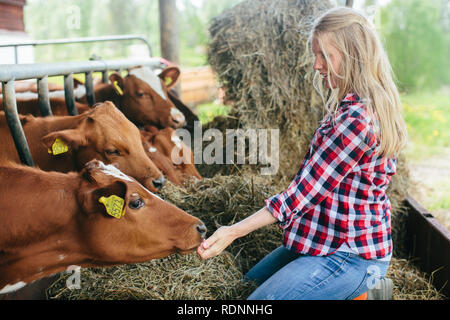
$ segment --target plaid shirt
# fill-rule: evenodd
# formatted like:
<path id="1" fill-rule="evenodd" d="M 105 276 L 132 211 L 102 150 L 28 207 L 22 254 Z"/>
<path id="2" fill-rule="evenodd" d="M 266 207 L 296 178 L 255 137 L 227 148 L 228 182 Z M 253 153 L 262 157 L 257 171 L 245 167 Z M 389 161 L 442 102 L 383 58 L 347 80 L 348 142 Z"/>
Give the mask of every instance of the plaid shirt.
<path id="1" fill-rule="evenodd" d="M 391 177 L 396 172 L 396 159 L 377 156 L 375 152 L 378 144 L 373 126 L 368 117 L 365 108 L 357 95 L 348 94 L 340 104 L 333 121 L 330 116 L 325 118 L 314 134 L 310 148 L 303 161 L 295 178 L 284 192 L 273 196 L 265 200 L 265 204 L 274 217 L 278 219 L 278 224 L 284 231 L 284 246 L 299 253 L 319 256 L 333 254 L 345 241 L 352 250 L 357 252 L 366 259 L 380 259 L 391 253 L 392 249 L 390 218 L 390 202 L 385 193 Z"/>

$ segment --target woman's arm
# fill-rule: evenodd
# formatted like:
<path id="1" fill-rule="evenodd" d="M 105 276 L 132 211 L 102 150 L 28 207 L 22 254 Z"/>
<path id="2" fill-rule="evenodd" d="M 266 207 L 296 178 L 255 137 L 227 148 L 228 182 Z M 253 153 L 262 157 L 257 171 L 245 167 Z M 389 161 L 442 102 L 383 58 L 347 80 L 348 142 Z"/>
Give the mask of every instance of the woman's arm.
<path id="1" fill-rule="evenodd" d="M 276 222 L 277 220 L 269 211 L 265 206 L 252 215 L 239 222 L 236 223 L 230 226 L 223 226 L 216 230 L 214 234 L 206 240 L 198 247 L 197 252 L 202 259 L 207 259 L 215 256 L 219 254 L 236 239 L 244 236 L 253 231 L 262 227 Z"/>

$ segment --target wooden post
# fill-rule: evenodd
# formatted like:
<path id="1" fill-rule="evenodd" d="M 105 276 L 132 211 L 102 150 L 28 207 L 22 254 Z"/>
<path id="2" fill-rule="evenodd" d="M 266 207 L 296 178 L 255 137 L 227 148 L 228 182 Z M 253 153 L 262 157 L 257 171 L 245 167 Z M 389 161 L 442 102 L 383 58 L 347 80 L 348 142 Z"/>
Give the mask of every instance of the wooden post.
<path id="1" fill-rule="evenodd" d="M 179 46 L 178 25 L 178 21 L 176 4 L 176 0 L 159 0 L 160 26 L 160 33 L 161 55 L 164 58 L 178 65 L 179 65 Z M 176 87 L 177 94 L 180 92 L 179 83 Z"/>
<path id="2" fill-rule="evenodd" d="M 351 8 L 352 6 L 353 8 L 353 0 L 346 0 L 346 6 Z"/>

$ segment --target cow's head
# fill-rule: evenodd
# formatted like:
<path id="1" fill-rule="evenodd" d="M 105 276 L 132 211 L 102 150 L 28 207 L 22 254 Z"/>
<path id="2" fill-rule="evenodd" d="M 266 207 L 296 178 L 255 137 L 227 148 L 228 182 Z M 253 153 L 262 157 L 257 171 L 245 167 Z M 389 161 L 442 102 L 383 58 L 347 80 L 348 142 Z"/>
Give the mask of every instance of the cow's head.
<path id="1" fill-rule="evenodd" d="M 202 241 L 206 233 L 206 228 L 203 222 L 171 204 L 167 203 L 135 181 L 122 173 L 112 165 L 105 165 L 99 161 L 90 161 L 82 173 L 84 179 L 78 191 L 78 201 L 84 212 L 79 219 L 79 224 L 83 235 L 80 241 L 84 241 L 92 256 L 102 263 L 133 263 L 163 257 L 176 252 L 183 253 L 192 252 Z"/>
<path id="2" fill-rule="evenodd" d="M 147 126 L 145 129 L 148 131 L 147 137 L 152 136 L 148 139 L 154 149 L 161 153 L 169 159 L 173 165 L 176 173 L 182 183 L 187 179 L 185 178 L 193 177 L 201 181 L 202 177 L 197 170 L 194 163 L 194 157 L 191 149 L 189 149 L 185 143 L 177 136 L 176 131 L 172 128 L 166 128 L 155 132 L 151 126 Z"/>
<path id="3" fill-rule="evenodd" d="M 134 123 L 139 126 L 151 124 L 164 128 L 169 127 L 177 128 L 182 127 L 185 123 L 185 117 L 175 106 L 168 97 L 168 89 L 172 88 L 176 83 L 180 74 L 180 68 L 172 66 L 165 69 L 157 76 L 149 67 L 142 67 L 131 69 L 127 77 L 123 78 L 117 73 L 110 74 L 110 80 L 120 103 L 120 107 L 123 113 Z"/>
<path id="4" fill-rule="evenodd" d="M 76 128 L 58 131 L 53 132 L 42 138 L 45 145 L 51 152 L 55 145 L 58 152 L 64 153 L 71 152 L 76 163 L 76 167 L 81 170 L 85 164 L 91 160 L 96 159 L 100 160 L 108 164 L 113 164 L 123 172 L 135 178 L 151 191 L 156 192 L 162 187 L 164 180 L 162 173 L 148 157 L 143 148 L 139 131 L 136 126 L 132 123 L 115 107 L 113 103 L 107 102 L 96 105 L 93 109 L 88 112 L 83 114 L 84 118 Z M 53 153 L 53 157 L 60 155 Z"/>

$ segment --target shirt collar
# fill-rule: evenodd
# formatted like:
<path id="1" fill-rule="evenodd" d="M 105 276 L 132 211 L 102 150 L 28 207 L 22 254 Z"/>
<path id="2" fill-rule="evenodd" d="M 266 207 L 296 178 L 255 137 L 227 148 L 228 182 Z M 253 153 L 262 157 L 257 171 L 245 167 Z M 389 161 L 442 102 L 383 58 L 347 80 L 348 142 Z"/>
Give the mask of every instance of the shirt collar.
<path id="1" fill-rule="evenodd" d="M 354 93 L 348 93 L 341 102 L 340 104 L 348 104 L 350 102 L 358 102 L 360 99 L 358 95 Z"/>

